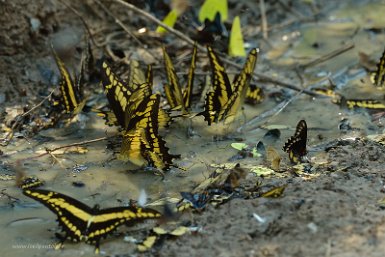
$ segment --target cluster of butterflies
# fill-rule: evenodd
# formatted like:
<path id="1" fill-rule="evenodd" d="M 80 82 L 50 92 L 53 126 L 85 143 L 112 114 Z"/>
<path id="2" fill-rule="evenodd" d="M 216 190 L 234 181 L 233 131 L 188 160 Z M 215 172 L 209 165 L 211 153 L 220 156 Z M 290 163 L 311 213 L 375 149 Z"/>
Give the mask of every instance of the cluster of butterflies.
<path id="1" fill-rule="evenodd" d="M 251 77 L 256 65 L 258 50 L 252 49 L 241 72 L 231 82 L 221 61 L 212 48 L 208 45 L 207 49 L 212 71 L 212 86 L 206 95 L 204 107 L 204 111 L 191 115 L 191 110 L 193 94 L 193 86 L 197 55 L 197 46 L 195 45 L 193 50 L 190 68 L 188 73 L 186 86 L 182 88 L 180 84 L 170 57 L 163 47 L 164 59 L 168 83 L 163 87 L 169 108 L 165 110 L 161 104 L 161 94 L 153 91 L 153 77 L 151 65 L 145 73 L 139 68 L 139 62 L 131 61 L 130 73 L 127 81 L 118 77 L 107 61 L 103 61 L 101 69 L 101 81 L 108 100 L 108 110 L 99 110 L 98 114 L 106 119 L 106 124 L 119 126 L 122 131 L 123 140 L 121 150 L 118 159 L 127 160 L 139 166 L 146 164 L 159 170 L 167 170 L 173 165 L 173 160 L 180 155 L 171 155 L 165 141 L 158 131 L 168 126 L 171 120 L 177 117 L 193 117 L 197 115 L 202 115 L 209 125 L 223 121 L 229 123 L 233 120 L 245 98 L 250 102 L 260 102 L 263 92 L 257 87 L 249 87 Z M 75 85 L 65 66 L 58 56 L 54 54 L 58 66 L 62 76 L 60 87 L 64 109 L 68 113 L 77 114 L 84 106 L 85 100 L 82 96 L 80 88 L 82 79 L 78 79 Z M 182 114 L 172 116 L 177 111 Z"/>
<path id="2" fill-rule="evenodd" d="M 150 65 L 144 75 L 140 70 L 137 62 L 132 62 L 128 82 L 121 80 L 112 70 L 105 60 L 102 65 L 102 82 L 109 104 L 110 111 L 99 113 L 107 119 L 107 124 L 120 126 L 123 131 L 123 139 L 121 155 L 133 162 L 142 158 L 156 168 L 164 170 L 173 165 L 172 160 L 176 155 L 169 154 L 165 142 L 159 134 L 159 129 L 167 126 L 171 120 L 170 111 L 180 110 L 183 116 L 190 114 L 192 99 L 194 72 L 196 65 L 197 50 L 195 45 L 193 52 L 186 86 L 182 90 L 172 62 L 165 49 L 163 49 L 166 71 L 169 83 L 165 85 L 164 91 L 170 108 L 166 110 L 160 107 L 160 93 L 152 93 L 152 70 Z M 77 242 L 84 241 L 95 246 L 95 253 L 99 252 L 100 240 L 113 232 L 121 225 L 131 225 L 143 220 L 160 218 L 162 214 L 152 208 L 144 208 L 133 205 L 125 207 L 120 207 L 101 209 L 97 205 L 92 208 L 69 196 L 53 191 L 34 188 L 42 184 L 37 180 L 28 178 L 27 184 L 21 186 L 25 195 L 40 202 L 56 214 L 64 235 L 59 236 L 61 240 L 58 247 L 67 239 Z M 257 89 L 250 88 L 249 84 L 256 62 L 258 53 L 256 49 L 252 49 L 241 72 L 231 83 L 222 63 L 212 48 L 208 47 L 208 55 L 212 69 L 212 87 L 206 95 L 204 111 L 197 114 L 203 116 L 209 125 L 218 122 L 234 118 L 246 94 L 260 96 Z M 65 112 L 75 114 L 81 111 L 85 103 L 79 89 L 81 78 L 74 84 L 69 72 L 58 56 L 54 53 L 62 78 L 60 85 Z M 307 138 L 307 125 L 305 120 L 300 120 L 297 125 L 294 135 L 288 139 L 283 148 L 289 155 L 290 161 L 295 164 L 303 162 L 307 152 L 306 146 Z M 177 211 L 183 211 L 187 206 L 197 209 L 203 208 L 208 202 L 213 201 L 213 193 L 208 191 L 198 194 L 182 193 L 183 201 L 177 205 Z M 146 249 L 148 245 L 153 243 L 157 236 L 166 234 L 173 235 L 184 233 L 185 229 L 180 229 L 169 232 L 154 230 L 152 235 L 141 244 L 138 249 Z M 382 85 L 385 80 L 385 51 L 373 79 L 375 85 Z M 285 187 L 281 186 L 260 195 L 264 197 L 275 197 L 281 195 Z M 354 100 L 347 100 L 348 106 L 368 107 L 361 102 L 349 103 Z"/>
<path id="3" fill-rule="evenodd" d="M 366 99 L 348 99 L 342 95 L 334 91 L 334 88 L 314 88 L 313 90 L 318 93 L 325 95 L 331 98 L 333 103 L 340 105 L 341 107 L 345 107 L 349 109 L 360 108 L 372 109 L 376 109 L 385 110 L 385 102 L 380 100 Z M 380 89 L 385 89 L 385 49 L 380 59 L 376 66 L 377 66 L 375 71 L 369 71 L 370 79 L 371 83 L 376 87 Z"/>

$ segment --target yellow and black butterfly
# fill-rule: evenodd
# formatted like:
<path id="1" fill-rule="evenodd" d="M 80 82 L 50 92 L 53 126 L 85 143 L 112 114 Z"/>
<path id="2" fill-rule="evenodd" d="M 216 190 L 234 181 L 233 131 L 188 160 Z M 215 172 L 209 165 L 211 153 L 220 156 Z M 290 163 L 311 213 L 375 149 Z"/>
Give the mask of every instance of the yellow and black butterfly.
<path id="1" fill-rule="evenodd" d="M 385 102 L 379 100 L 363 99 L 346 99 L 345 97 L 341 97 L 339 101 L 337 103 L 341 105 L 342 107 L 346 107 L 350 109 L 358 108 L 375 109 L 385 109 Z"/>
<path id="2" fill-rule="evenodd" d="M 130 79 L 132 83 L 128 84 L 123 81 L 113 72 L 105 60 L 102 65 L 102 82 L 109 104 L 109 105 L 112 110 L 118 125 L 125 129 L 127 128 L 129 122 L 126 118 L 132 118 L 125 113 L 127 109 L 131 114 L 137 107 L 147 96 L 151 95 L 152 87 L 147 83 L 138 84 L 134 83 L 139 79 L 135 74 L 137 74 L 134 68 L 131 73 Z M 110 118 L 114 117 L 110 113 Z"/>
<path id="3" fill-rule="evenodd" d="M 75 242 L 84 241 L 95 246 L 95 252 L 99 254 L 99 248 L 100 240 L 115 231 L 117 227 L 124 224 L 131 225 L 141 220 L 157 218 L 161 217 L 161 214 L 155 210 L 148 208 L 142 208 L 133 206 L 125 207 L 119 207 L 103 209 L 99 209 L 98 205 L 92 208 L 73 198 L 57 192 L 40 189 L 27 189 L 22 192 L 27 196 L 41 203 L 57 215 L 57 219 L 65 235 L 61 237 L 61 243 L 57 246 L 61 247 L 65 240 L 68 239 Z"/>
<path id="4" fill-rule="evenodd" d="M 62 100 L 60 101 L 64 108 L 66 113 L 70 113 L 77 114 L 82 110 L 86 102 L 83 98 L 81 87 L 82 87 L 81 83 L 83 83 L 84 69 L 84 62 L 82 65 L 82 70 L 80 74 L 76 84 L 75 84 L 73 79 L 72 79 L 68 70 L 66 66 L 52 47 L 52 52 L 54 56 L 57 66 L 61 74 L 60 85 L 60 89 Z"/>
<path id="5" fill-rule="evenodd" d="M 168 83 L 164 85 L 165 92 L 167 100 L 172 110 L 181 110 L 185 113 L 189 109 L 191 108 L 193 86 L 194 74 L 196 66 L 197 44 L 195 44 L 193 50 L 190 67 L 187 78 L 187 83 L 183 91 L 183 93 L 180 84 L 170 57 L 167 53 L 165 47 L 163 47 L 163 52 Z"/>
<path id="6" fill-rule="evenodd" d="M 204 116 L 209 125 L 214 122 L 226 120 L 229 118 L 233 119 L 242 103 L 251 78 L 251 76 L 255 68 L 258 53 L 258 49 L 252 49 L 249 54 L 245 64 L 240 74 L 234 78 L 233 83 L 231 84 L 224 67 L 222 63 L 216 54 L 209 45 L 207 49 L 211 67 L 212 69 L 212 88 L 206 95 L 204 111 L 199 114 Z"/>
<path id="7" fill-rule="evenodd" d="M 245 102 L 252 105 L 255 105 L 262 102 L 263 101 L 265 97 L 262 88 L 258 87 L 254 85 L 249 85 L 251 86 L 247 87 L 245 99 Z"/>
<path id="8" fill-rule="evenodd" d="M 157 93 L 155 99 L 152 109 L 148 118 L 147 126 L 145 130 L 146 140 L 146 145 L 145 143 L 146 150 L 144 155 L 149 163 L 150 165 L 162 170 L 167 170 L 170 166 L 174 166 L 172 160 L 181 156 L 168 153 L 169 149 L 166 145 L 166 143 L 163 139 L 159 134 L 159 126 L 160 122 L 159 120 L 163 115 L 160 108 L 160 97 Z"/>
<path id="9" fill-rule="evenodd" d="M 385 87 L 385 49 L 379 61 L 377 64 L 377 70 L 373 73 L 371 75 L 371 80 L 373 84 L 377 87 L 381 88 Z"/>
<path id="10" fill-rule="evenodd" d="M 296 164 L 301 162 L 301 158 L 305 156 L 307 153 L 306 147 L 307 137 L 307 125 L 305 120 L 301 120 L 297 125 L 296 130 L 294 135 L 288 139 L 283 148 L 283 150 L 289 154 L 289 158 L 291 162 Z"/>
<path id="11" fill-rule="evenodd" d="M 135 114 L 135 117 L 131 121 L 134 128 L 125 132 L 123 135 L 123 143 L 120 158 L 129 160 L 135 164 L 139 165 L 144 159 L 152 166 L 161 170 L 167 170 L 172 165 L 172 159 L 180 157 L 177 155 L 173 155 L 169 153 L 165 142 L 159 134 L 159 124 L 167 122 L 167 116 L 163 116 L 165 112 L 160 108 L 160 94 L 153 94 L 144 100 Z"/>

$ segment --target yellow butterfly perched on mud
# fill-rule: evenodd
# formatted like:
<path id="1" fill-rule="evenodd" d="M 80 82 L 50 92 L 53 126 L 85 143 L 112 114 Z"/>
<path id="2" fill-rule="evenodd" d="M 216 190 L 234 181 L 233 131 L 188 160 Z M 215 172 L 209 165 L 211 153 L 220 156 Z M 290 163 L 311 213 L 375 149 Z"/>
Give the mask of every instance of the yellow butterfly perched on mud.
<path id="1" fill-rule="evenodd" d="M 168 83 L 164 85 L 164 88 L 167 100 L 172 110 L 182 110 L 183 113 L 186 113 L 191 107 L 194 76 L 196 65 L 197 48 L 197 44 L 195 43 L 192 54 L 190 67 L 187 78 L 187 82 L 183 92 L 170 57 L 167 53 L 165 47 L 163 47 L 163 52 Z"/>
<path id="2" fill-rule="evenodd" d="M 371 80 L 372 82 L 376 87 L 383 88 L 385 87 L 385 49 L 378 63 L 377 64 L 377 68 L 375 72 L 371 74 Z"/>
<path id="3" fill-rule="evenodd" d="M 70 74 L 67 68 L 63 62 L 55 51 L 52 46 L 51 46 L 54 57 L 58 68 L 61 74 L 60 84 L 61 100 L 59 101 L 63 106 L 66 113 L 78 114 L 82 110 L 85 105 L 86 99 L 83 99 L 82 85 L 84 73 L 84 67 L 86 64 L 84 61 L 82 64 L 82 68 L 78 78 L 75 85 L 73 78 L 70 75 Z"/>
<path id="4" fill-rule="evenodd" d="M 108 124 L 114 123 L 121 126 L 123 129 L 127 130 L 133 128 L 131 120 L 136 116 L 135 112 L 144 99 L 152 94 L 152 69 L 148 70 L 146 77 L 141 76 L 137 66 L 131 66 L 132 68 L 130 73 L 129 84 L 120 79 L 112 70 L 107 62 L 105 60 L 102 65 L 102 82 L 112 113 L 105 113 L 101 112 L 107 120 Z"/>
<path id="5" fill-rule="evenodd" d="M 69 196 L 53 191 L 41 189 L 27 189 L 22 192 L 27 196 L 41 203 L 57 215 L 57 220 L 62 230 L 65 234 L 60 236 L 60 242 L 57 248 L 61 248 L 66 238 L 75 242 L 84 241 L 95 246 L 95 252 L 99 254 L 99 248 L 100 240 L 115 231 L 121 225 L 132 225 L 140 221 L 147 219 L 161 218 L 161 214 L 155 210 L 148 208 L 142 208 L 134 206 L 108 208 L 106 209 L 100 209 L 98 205 L 92 208 L 81 202 Z"/>
<path id="6" fill-rule="evenodd" d="M 118 159 L 124 160 L 128 160 L 137 165 L 141 166 L 145 160 L 149 165 L 161 170 L 167 170 L 170 166 L 174 166 L 171 161 L 175 158 L 179 158 L 179 155 L 173 155 L 168 152 L 169 149 L 166 145 L 166 143 L 159 134 L 159 124 L 164 123 L 167 118 L 160 114 L 161 110 L 160 105 L 160 94 L 152 94 L 144 100 L 137 111 L 135 116 L 132 120 L 133 124 L 135 124 L 135 128 L 127 131 L 123 133 L 123 140 L 121 152 Z M 163 120 L 159 120 L 163 117 Z"/>
<path id="7" fill-rule="evenodd" d="M 305 120 L 301 120 L 297 125 L 296 130 L 294 135 L 288 139 L 283 148 L 283 150 L 289 154 L 289 158 L 291 162 L 296 164 L 301 162 L 301 160 L 307 153 L 306 145 L 307 139 L 307 125 Z"/>
<path id="8" fill-rule="evenodd" d="M 253 72 L 255 68 L 258 54 L 258 49 L 255 48 L 251 50 L 249 54 L 242 70 L 234 79 L 231 84 L 225 69 L 222 63 L 213 49 L 209 46 L 207 46 L 208 55 L 212 71 L 212 80 L 211 78 L 212 87 L 206 95 L 204 111 L 199 114 L 204 116 L 209 125 L 216 122 L 233 119 L 237 113 L 238 110 L 242 104 L 244 98 Z"/>

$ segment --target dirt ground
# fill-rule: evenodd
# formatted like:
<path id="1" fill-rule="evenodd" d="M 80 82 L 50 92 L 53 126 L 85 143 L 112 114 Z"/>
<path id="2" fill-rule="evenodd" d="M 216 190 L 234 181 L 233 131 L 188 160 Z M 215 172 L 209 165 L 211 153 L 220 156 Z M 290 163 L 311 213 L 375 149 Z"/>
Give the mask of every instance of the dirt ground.
<path id="1" fill-rule="evenodd" d="M 383 118 L 375 118 L 367 110 L 347 111 L 325 100 L 303 94 L 282 112 L 262 125 L 286 125 L 279 140 L 273 144 L 283 157 L 283 172 L 260 177 L 250 173 L 241 183 L 241 187 L 261 181 L 268 186 L 287 185 L 284 194 L 277 198 L 235 199 L 217 207 L 209 205 L 201 212 L 187 212 L 179 220 L 199 229 L 177 238 L 164 240 L 161 244 L 145 253 L 138 253 L 133 245 L 122 240 L 124 232 L 101 242 L 102 256 L 262 256 L 266 257 L 285 256 L 385 256 L 385 193 L 384 176 L 385 150 L 384 145 L 367 139 L 366 135 L 383 133 Z M 112 16 L 92 0 L 75 3 L 68 1 L 42 0 L 31 1 L 17 0 L 0 3 L 0 108 L 0 121 L 2 125 L 2 136 L 6 134 L 5 127 L 11 127 L 16 116 L 35 106 L 50 93 L 58 79 L 50 48 L 51 42 L 72 70 L 77 70 L 84 45 L 85 26 L 79 16 L 62 2 L 70 4 L 85 20 L 98 46 L 92 46 L 96 61 L 112 53 L 118 66 L 129 58 L 138 59 L 145 64 L 154 64 L 156 84 L 162 84 L 165 79 L 161 49 L 162 44 L 173 50 L 172 57 L 178 60 L 177 70 L 187 70 L 191 46 L 172 34 L 161 36 L 154 33 L 157 25 L 113 1 L 100 1 L 132 31 L 141 43 L 127 35 Z M 358 52 L 365 52 L 377 60 L 383 50 L 385 21 L 375 11 L 384 8 L 382 1 L 351 1 L 344 3 L 333 1 L 266 1 L 269 39 L 262 39 L 260 5 L 254 1 L 229 1 L 229 16 L 241 15 L 245 43 L 262 48 L 256 71 L 293 85 L 316 84 L 326 72 L 333 83 L 347 85 L 341 90 L 353 98 L 372 97 L 383 100 L 383 91 L 377 92 L 360 84 L 366 74 L 359 62 Z M 106 143 L 97 144 L 86 157 L 70 157 L 61 163 L 66 169 L 52 164 L 49 158 L 26 162 L 24 168 L 33 174 L 45 177 L 49 188 L 59 188 L 82 196 L 105 191 L 117 199 L 129 196 L 136 199 L 143 186 L 153 200 L 162 197 L 166 191 L 172 195 L 192 189 L 209 175 L 207 165 L 226 161 L 237 152 L 228 145 L 238 137 L 251 144 L 256 144 L 266 131 L 233 133 L 223 140 L 215 140 L 216 130 L 208 131 L 201 123 L 193 128 L 203 132 L 186 144 L 180 124 L 175 139 L 170 131 L 167 136 L 175 147 L 170 151 L 182 155 L 182 164 L 193 166 L 190 173 L 169 172 L 164 182 L 142 173 L 127 173 L 127 168 L 115 160 L 110 162 L 113 153 L 107 150 Z M 48 214 L 41 219 L 45 222 L 31 224 L 27 222 L 17 226 L 9 226 L 13 221 L 39 214 L 46 214 L 49 210 L 24 205 L 28 201 L 12 183 L 0 181 L 1 189 L 21 200 L 20 206 L 9 208 L 9 203 L 2 194 L 0 226 L 7 232 L 1 237 L 3 256 L 90 256 L 94 248 L 85 244 L 70 244 L 59 252 L 49 249 L 11 249 L 8 244 L 30 236 L 37 240 L 53 240 L 55 228 L 54 215 Z M 52 143 L 74 142 L 103 136 L 109 128 L 87 124 L 89 130 L 70 132 L 58 127 L 40 131 L 36 121 L 50 106 L 45 102 L 15 129 L 15 135 L 9 146 L 1 146 L 1 172 L 6 173 L 13 169 L 18 160 L 37 155 L 37 151 L 47 140 Z M 306 118 L 309 126 L 308 139 L 309 158 L 314 167 L 311 171 L 299 174 L 294 172 L 285 154 L 281 149 L 286 139 L 295 132 L 293 128 L 301 118 Z M 332 51 L 351 41 L 355 43 L 355 53 L 311 68 L 299 76 L 296 63 L 307 62 Z M 259 79 L 259 83 L 265 88 L 266 99 L 261 108 L 266 111 L 278 105 L 275 99 L 294 96 L 297 92 Z M 191 38 L 197 37 L 190 16 L 200 8 L 201 1 L 194 2 L 176 28 Z M 86 91 L 92 103 L 98 102 L 103 96 L 97 77 L 91 77 Z M 128 1 L 161 18 L 169 11 L 158 1 L 150 1 L 158 4 L 152 9 L 143 1 Z M 72 176 L 68 167 L 83 163 L 98 172 Z M 207 58 L 199 63 L 198 84 L 202 84 L 207 73 Z M 73 189 L 69 183 L 78 179 L 87 182 L 87 190 Z M 227 52 L 223 37 L 211 43 L 218 52 Z M 263 111 L 245 107 L 246 121 Z M 235 161 L 242 165 L 256 162 L 252 157 Z M 349 120 L 348 129 L 341 129 L 341 121 L 345 118 Z M 138 33 L 139 28 L 147 28 L 148 33 Z M 289 40 L 277 43 L 285 35 Z M 361 82 L 355 91 L 350 88 Z M 331 146 L 325 147 L 325 142 L 332 142 Z M 204 59 L 205 54 L 199 53 L 199 57 Z M 267 164 L 264 159 L 257 163 Z M 244 63 L 242 58 L 234 60 Z"/>

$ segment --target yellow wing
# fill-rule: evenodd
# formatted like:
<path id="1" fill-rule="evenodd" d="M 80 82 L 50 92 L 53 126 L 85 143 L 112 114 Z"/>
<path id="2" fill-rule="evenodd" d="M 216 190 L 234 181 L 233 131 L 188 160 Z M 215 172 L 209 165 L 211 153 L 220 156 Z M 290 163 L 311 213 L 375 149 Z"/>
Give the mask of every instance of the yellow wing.
<path id="1" fill-rule="evenodd" d="M 154 94 L 146 98 L 138 108 L 135 113 L 135 117 L 131 120 L 132 126 L 128 132 L 124 134 L 122 149 L 120 159 L 127 159 L 133 162 L 134 164 L 139 165 L 143 163 L 143 159 L 147 160 L 149 164 L 159 169 L 166 170 L 172 165 L 172 159 L 179 156 L 169 154 L 166 143 L 159 134 L 159 124 L 163 124 L 168 122 L 166 112 L 161 111 L 160 104 L 160 94 Z"/>
<path id="2" fill-rule="evenodd" d="M 71 113 L 72 112 L 79 106 L 80 102 L 80 92 L 78 92 L 78 88 L 76 88 L 66 66 L 64 64 L 52 47 L 52 52 L 54 56 L 56 63 L 61 74 L 60 87 L 60 88 L 62 99 L 63 104 L 67 113 Z M 81 107 L 84 107 L 84 103 L 83 106 Z"/>
<path id="3" fill-rule="evenodd" d="M 362 99 L 364 100 L 354 99 L 346 99 L 345 102 L 346 106 L 350 109 L 357 108 L 378 109 L 385 109 L 385 104 L 382 102 L 378 100 L 370 100 Z"/>
<path id="4" fill-rule="evenodd" d="M 115 115 L 118 124 L 125 130 L 132 128 L 136 124 L 131 124 L 136 115 L 136 111 L 139 107 L 145 98 L 151 95 L 152 91 L 151 85 L 145 82 L 146 79 L 137 67 L 138 63 L 132 60 L 130 73 L 129 86 L 121 80 L 114 74 L 109 66 L 106 62 L 103 62 L 102 82 L 110 107 Z M 150 80 L 149 76 L 147 80 Z"/>
<path id="5" fill-rule="evenodd" d="M 175 110 L 180 109 L 184 111 L 184 107 L 183 98 L 180 85 L 173 65 L 171 59 L 167 53 L 165 47 L 163 47 L 163 52 L 165 64 L 166 72 L 168 80 L 168 84 L 164 84 L 166 85 L 164 87 L 167 100 L 171 108 Z"/>
<path id="6" fill-rule="evenodd" d="M 210 62 L 212 73 L 212 88 L 206 95 L 204 111 L 199 114 L 204 116 L 209 125 L 214 122 L 217 122 L 219 113 L 224 107 L 229 100 L 232 93 L 231 85 L 224 67 L 222 63 L 216 54 L 210 46 L 207 46 L 208 55 Z"/>
<path id="7" fill-rule="evenodd" d="M 240 107 L 243 103 L 246 92 L 249 87 L 249 83 L 251 78 L 251 76 L 254 71 L 257 59 L 258 49 L 252 49 L 249 54 L 246 62 L 241 72 L 235 79 L 233 85 L 234 90 L 229 100 L 221 110 L 218 116 L 218 121 L 225 120 L 226 123 L 230 123 L 234 120 L 237 113 Z"/>
<path id="8" fill-rule="evenodd" d="M 249 87 L 247 87 L 245 99 L 245 102 L 252 105 L 255 105 L 262 102 L 264 99 L 264 94 L 262 88 L 258 87 L 254 85 L 249 85 Z"/>
<path id="9" fill-rule="evenodd" d="M 104 209 L 100 209 L 96 206 L 92 208 L 73 198 L 57 192 L 40 189 L 27 189 L 22 192 L 27 196 L 30 197 L 40 202 L 56 214 L 60 225 L 65 234 L 62 238 L 62 242 L 66 239 L 71 239 L 74 241 L 82 241 L 82 240 L 95 245 L 95 252 L 99 253 L 99 245 L 100 239 L 113 232 L 119 226 L 123 224 L 128 224 L 134 220 L 138 221 L 151 218 L 157 218 L 161 216 L 160 212 L 147 208 L 141 208 L 133 206 L 123 207 L 119 207 Z"/>
<path id="10" fill-rule="evenodd" d="M 254 71 L 258 57 L 258 50 L 259 49 L 255 48 L 249 52 L 247 59 L 241 72 L 238 76 L 236 76 L 233 82 L 233 92 L 240 92 L 241 95 L 245 94 L 245 89 L 249 88 L 249 84 L 252 74 Z"/>
<path id="11" fill-rule="evenodd" d="M 196 66 L 197 46 L 197 42 L 195 42 L 192 55 L 191 60 L 190 68 L 188 73 L 187 82 L 186 86 L 183 92 L 183 99 L 184 105 L 186 109 L 190 109 L 191 108 L 192 98 L 193 86 L 195 70 Z"/>
<path id="12" fill-rule="evenodd" d="M 377 69 L 371 76 L 372 83 L 377 87 L 383 88 L 384 87 L 385 87 L 384 81 L 385 83 L 385 49 L 379 61 L 377 64 Z"/>

